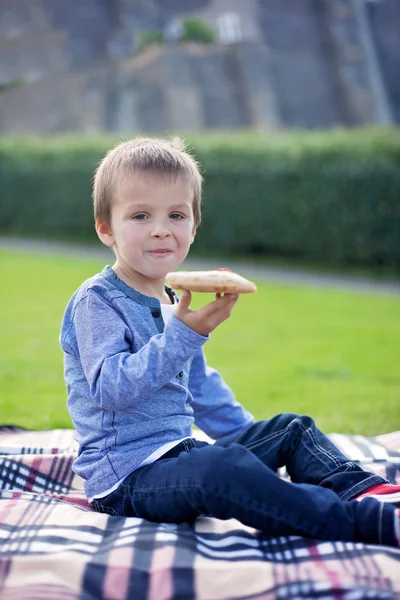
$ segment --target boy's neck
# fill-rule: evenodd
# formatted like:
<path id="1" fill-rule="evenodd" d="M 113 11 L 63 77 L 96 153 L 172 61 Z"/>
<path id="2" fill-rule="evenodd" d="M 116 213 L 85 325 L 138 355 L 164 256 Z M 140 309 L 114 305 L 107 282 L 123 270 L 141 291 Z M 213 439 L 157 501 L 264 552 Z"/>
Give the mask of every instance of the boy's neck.
<path id="1" fill-rule="evenodd" d="M 116 263 L 112 267 L 118 277 L 128 285 L 137 291 L 147 296 L 157 298 L 162 304 L 171 304 L 171 299 L 165 290 L 165 282 L 162 280 L 149 280 L 146 278 L 142 278 L 137 274 L 133 275 L 127 272 Z"/>

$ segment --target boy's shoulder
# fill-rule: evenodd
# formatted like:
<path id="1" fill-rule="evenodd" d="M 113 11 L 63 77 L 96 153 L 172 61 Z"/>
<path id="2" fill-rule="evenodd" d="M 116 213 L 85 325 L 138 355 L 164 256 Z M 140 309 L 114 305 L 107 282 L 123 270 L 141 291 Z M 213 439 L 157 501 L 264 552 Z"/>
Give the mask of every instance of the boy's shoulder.
<path id="1" fill-rule="evenodd" d="M 124 296 L 123 292 L 116 287 L 113 282 L 112 277 L 107 276 L 112 267 L 106 266 L 102 271 L 94 275 L 82 282 L 72 295 L 69 300 L 63 316 L 61 330 L 61 340 L 71 331 L 73 323 L 78 312 L 79 307 L 85 307 L 85 300 L 89 298 L 92 294 L 102 297 L 102 301 L 112 307 L 115 299 L 119 297 Z M 81 319 L 83 313 L 79 315 Z"/>
<path id="2" fill-rule="evenodd" d="M 70 300 L 69 304 L 76 305 L 83 299 L 92 293 L 94 293 L 104 297 L 110 301 L 119 296 L 124 296 L 123 292 L 117 288 L 112 280 L 108 275 L 108 273 L 111 268 L 107 265 L 102 271 L 83 281 L 73 294 Z"/>

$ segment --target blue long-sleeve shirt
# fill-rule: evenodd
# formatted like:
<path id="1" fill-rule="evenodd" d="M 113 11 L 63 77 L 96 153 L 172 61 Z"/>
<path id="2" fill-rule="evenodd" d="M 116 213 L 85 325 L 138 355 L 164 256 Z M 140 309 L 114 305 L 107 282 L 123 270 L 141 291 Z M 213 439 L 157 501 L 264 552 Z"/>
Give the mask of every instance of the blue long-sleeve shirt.
<path id="1" fill-rule="evenodd" d="M 60 341 L 64 354 L 64 373 L 68 396 L 68 408 L 75 428 L 79 449 L 73 470 L 85 480 L 85 492 L 88 497 L 93 497 L 110 488 L 140 465 L 147 457 L 164 444 L 190 436 L 193 422 L 215 440 L 246 429 L 254 419 L 236 400 L 232 392 L 217 371 L 207 366 L 202 348 L 208 338 L 196 333 L 173 315 L 164 327 L 159 299 L 143 295 L 120 280 L 111 267 L 106 266 L 102 272 L 84 282 L 73 295 L 66 309 L 61 328 Z"/>

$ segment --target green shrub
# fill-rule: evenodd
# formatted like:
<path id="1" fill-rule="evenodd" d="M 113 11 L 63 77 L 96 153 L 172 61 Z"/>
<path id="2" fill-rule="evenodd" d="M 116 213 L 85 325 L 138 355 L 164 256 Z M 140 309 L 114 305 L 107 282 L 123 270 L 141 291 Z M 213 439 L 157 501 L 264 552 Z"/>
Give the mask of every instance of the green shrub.
<path id="1" fill-rule="evenodd" d="M 24 78 L 20 77 L 16 77 L 4 82 L 0 82 L 0 93 L 3 92 L 8 91 L 17 87 L 19 87 L 23 85 L 26 85 L 26 81 Z"/>
<path id="2" fill-rule="evenodd" d="M 188 18 L 183 20 L 182 25 L 182 34 L 179 41 L 193 41 L 201 43 L 210 44 L 215 42 L 216 35 L 214 30 L 209 26 L 201 19 L 197 18 Z"/>
<path id="3" fill-rule="evenodd" d="M 141 33 L 141 34 L 136 52 L 140 52 L 146 47 L 153 44 L 161 44 L 165 42 L 162 30 L 153 30 L 151 31 L 146 31 Z"/>
<path id="4" fill-rule="evenodd" d="M 218 255 L 260 255 L 293 258 L 335 265 L 391 266 L 400 269 L 400 133 L 395 130 L 367 130 L 290 133 L 276 135 L 248 132 L 191 136 L 188 140 L 200 162 L 205 178 L 203 213 L 203 223 L 198 232 L 193 250 L 199 252 L 205 249 Z M 115 137 L 90 138 L 65 136 L 56 138 L 3 138 L 0 142 L 0 232 L 35 237 L 48 237 L 68 239 L 95 240 L 90 199 L 92 173 L 107 149 L 118 141 Z"/>
<path id="5" fill-rule="evenodd" d="M 187 18 L 182 21 L 182 32 L 178 41 L 183 43 L 185 42 L 192 41 L 205 44 L 210 44 L 215 42 L 216 36 L 215 31 L 205 23 L 202 19 L 196 18 Z M 146 47 L 153 44 L 165 44 L 167 41 L 162 30 L 151 30 L 142 32 L 136 49 L 136 53 L 140 53 Z"/>

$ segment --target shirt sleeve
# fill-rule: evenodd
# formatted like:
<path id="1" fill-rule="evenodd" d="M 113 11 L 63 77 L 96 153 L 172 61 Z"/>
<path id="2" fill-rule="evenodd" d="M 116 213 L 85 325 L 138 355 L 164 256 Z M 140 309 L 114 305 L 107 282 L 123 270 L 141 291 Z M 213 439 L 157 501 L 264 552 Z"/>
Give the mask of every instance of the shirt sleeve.
<path id="1" fill-rule="evenodd" d="M 76 349 L 68 343 L 65 335 L 62 345 L 64 351 L 77 353 L 90 389 L 91 396 L 97 405 L 103 409 L 116 411 L 134 407 L 136 399 L 146 398 L 166 384 L 177 374 L 208 338 L 193 331 L 173 315 L 162 333 L 152 336 L 149 341 L 136 352 L 131 352 L 132 332 L 122 317 L 108 302 L 105 298 L 93 290 L 89 290 L 88 294 L 76 306 L 72 325 L 76 338 Z"/>
<path id="2" fill-rule="evenodd" d="M 254 422 L 254 417 L 248 412 L 243 407 L 236 399 L 231 389 L 216 370 L 207 365 L 202 347 L 196 353 L 192 362 L 189 379 L 189 391 L 193 397 L 192 406 L 194 410 L 195 424 L 213 439 L 220 439 L 241 432 Z"/>

